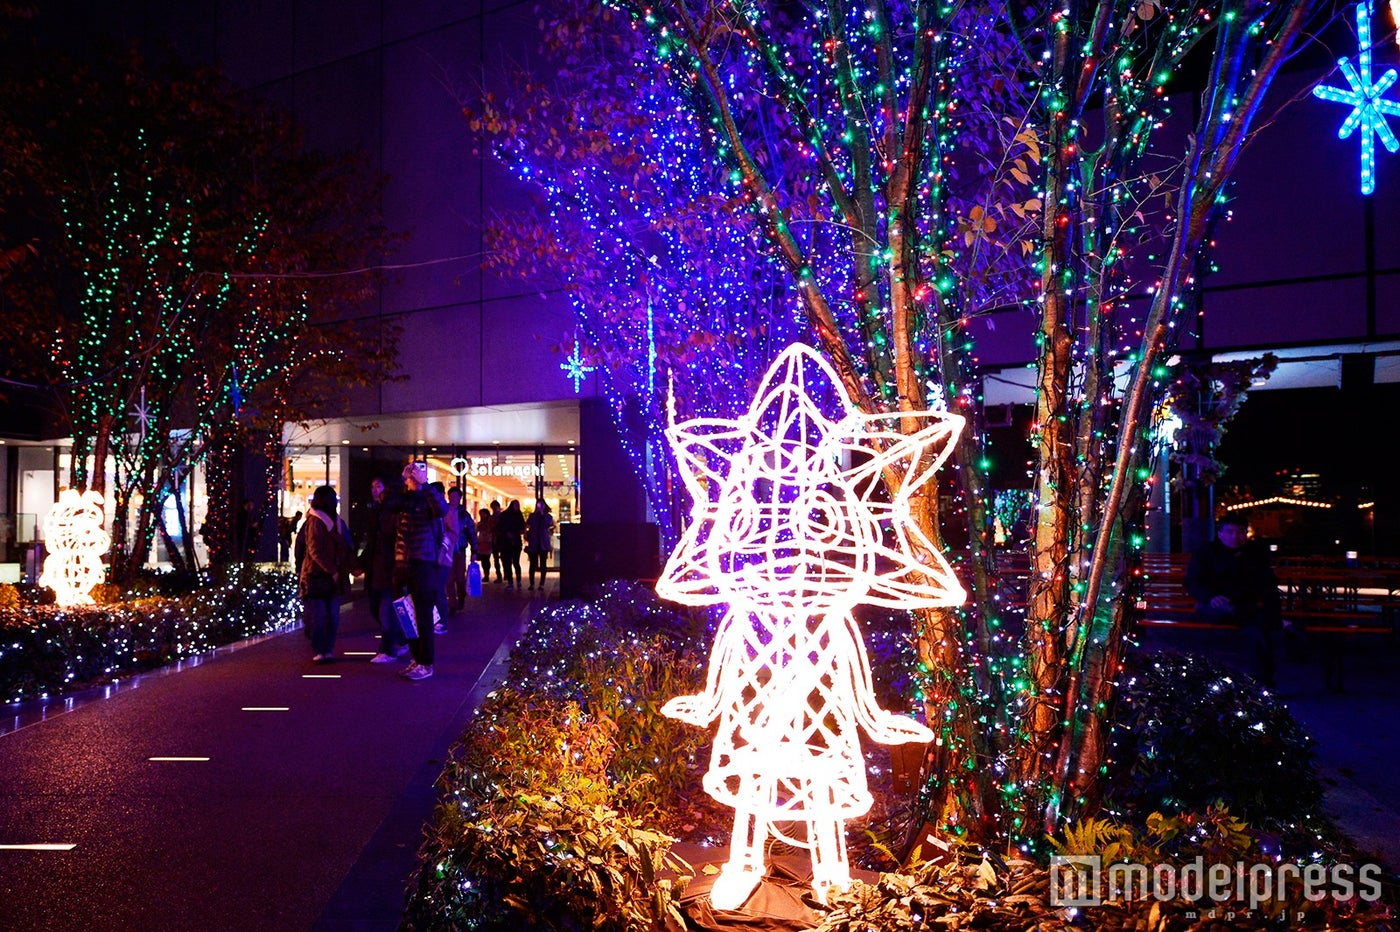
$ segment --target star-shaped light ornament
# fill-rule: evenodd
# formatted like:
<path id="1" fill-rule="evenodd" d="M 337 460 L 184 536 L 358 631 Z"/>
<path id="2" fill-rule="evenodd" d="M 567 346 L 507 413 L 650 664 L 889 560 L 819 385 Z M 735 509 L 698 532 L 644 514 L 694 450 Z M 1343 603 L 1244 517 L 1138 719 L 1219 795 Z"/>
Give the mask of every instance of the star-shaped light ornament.
<path id="1" fill-rule="evenodd" d="M 595 370 L 594 366 L 587 364 L 581 354 L 580 342 L 575 338 L 571 353 L 564 363 L 560 363 L 560 368 L 566 373 L 566 377 L 573 381 L 576 394 L 580 392 L 582 382 L 587 375 Z"/>
<path id="2" fill-rule="evenodd" d="M 1338 138 L 1345 139 L 1359 129 L 1361 140 L 1361 193 L 1371 195 L 1375 187 L 1375 137 L 1379 137 L 1387 150 L 1394 154 L 1400 147 L 1400 143 L 1387 121 L 1387 115 L 1400 116 L 1400 101 L 1387 99 L 1382 96 L 1397 80 L 1397 69 L 1388 69 L 1376 80 L 1372 80 L 1373 56 L 1371 27 L 1372 7 L 1370 1 L 1356 5 L 1358 40 L 1358 67 L 1354 67 L 1348 58 L 1339 59 L 1338 64 L 1350 87 L 1345 89 L 1320 84 L 1313 88 L 1313 94 L 1320 99 L 1347 104 L 1353 108 L 1339 128 Z"/>
<path id="3" fill-rule="evenodd" d="M 770 837 L 810 850 L 816 896 L 850 882 L 843 823 L 871 807 L 857 725 L 879 743 L 932 742 L 934 734 L 913 719 L 883 711 L 876 702 L 866 650 L 851 611 L 860 602 L 905 609 L 960 604 L 966 597 L 946 559 L 911 519 L 910 500 L 945 462 L 964 420 L 943 410 L 865 415 L 839 393 L 837 375 L 814 350 L 794 344 L 774 361 L 747 412 L 736 419 L 702 418 L 671 425 L 667 433 L 694 502 L 693 519 L 662 573 L 657 593 L 688 605 L 728 604 L 713 644 L 703 693 L 671 699 L 664 713 L 702 727 L 719 720 L 705 787 L 709 794 L 737 811 L 729 856 L 710 893 L 718 909 L 736 909 L 747 899 L 763 875 L 765 846 Z M 839 397 L 849 412 L 836 421 L 825 416 L 813 392 Z"/>
<path id="4" fill-rule="evenodd" d="M 129 415 L 135 419 L 138 425 L 140 436 L 143 441 L 147 434 L 151 423 L 152 411 L 147 402 L 144 386 L 140 390 L 140 401 L 133 405 Z"/>

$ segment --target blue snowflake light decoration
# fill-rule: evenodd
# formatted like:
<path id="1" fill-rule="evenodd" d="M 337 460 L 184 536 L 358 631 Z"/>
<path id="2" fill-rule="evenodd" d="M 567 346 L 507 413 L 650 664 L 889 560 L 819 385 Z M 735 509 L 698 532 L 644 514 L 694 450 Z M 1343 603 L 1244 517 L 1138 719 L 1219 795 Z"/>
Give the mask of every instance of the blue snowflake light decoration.
<path id="1" fill-rule="evenodd" d="M 1345 139 L 1359 128 L 1361 132 L 1361 190 L 1364 195 L 1372 194 L 1375 187 L 1375 137 L 1379 137 L 1387 150 L 1394 154 L 1400 147 L 1400 142 L 1388 124 L 1386 114 L 1400 116 L 1400 101 L 1385 99 L 1381 96 L 1397 81 L 1397 70 L 1388 68 L 1377 80 L 1372 81 L 1372 36 L 1371 29 L 1372 7 L 1368 1 L 1356 6 L 1359 48 L 1358 67 L 1354 67 L 1346 56 L 1338 60 L 1338 64 L 1350 87 L 1345 89 L 1324 85 L 1315 86 L 1312 93 L 1320 99 L 1347 104 L 1354 108 L 1338 129 L 1338 138 Z"/>
<path id="2" fill-rule="evenodd" d="M 587 364 L 581 354 L 579 341 L 575 339 L 570 356 L 559 367 L 565 372 L 567 377 L 573 381 L 576 394 L 580 393 L 582 382 L 588 373 L 594 372 L 595 367 Z"/>

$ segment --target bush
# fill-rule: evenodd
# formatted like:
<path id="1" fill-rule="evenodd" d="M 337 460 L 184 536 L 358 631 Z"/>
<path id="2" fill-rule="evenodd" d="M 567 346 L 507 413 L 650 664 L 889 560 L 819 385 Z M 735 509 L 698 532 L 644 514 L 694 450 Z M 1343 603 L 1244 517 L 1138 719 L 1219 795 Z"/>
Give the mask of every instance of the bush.
<path id="1" fill-rule="evenodd" d="M 1313 741 L 1272 693 L 1212 661 L 1191 655 L 1160 653 L 1132 659 L 1123 679 L 1106 782 L 1105 809 L 1123 821 L 1139 825 L 1152 812 L 1201 811 L 1221 805 L 1258 829 L 1285 830 L 1288 823 L 1320 823 L 1321 785 L 1314 771 Z"/>
<path id="2" fill-rule="evenodd" d="M 667 831 L 690 830 L 674 818 L 698 797 L 704 735 L 659 714 L 664 699 L 700 688 L 708 642 L 702 615 L 670 610 L 645 589 L 623 584 L 607 588 L 596 602 L 566 602 L 537 613 L 512 656 L 508 687 L 493 692 L 455 748 L 439 783 L 442 800 L 420 856 L 404 921 L 406 928 L 658 930 L 668 918 L 682 928 L 675 899 L 690 869 L 672 858 Z M 1291 821 L 1299 858 L 1336 862 L 1349 857 L 1322 834 L 1310 740 L 1271 695 L 1205 660 L 1169 655 L 1152 658 L 1126 676 L 1108 784 L 1120 821 L 1086 821 L 1050 843 L 1062 852 L 1185 864 L 1198 855 L 1218 864 L 1277 858 L 1238 814 L 1272 827 Z M 1049 903 L 1050 878 L 1045 864 L 961 845 L 942 863 L 921 863 L 832 895 L 822 932 L 867 932 L 925 928 L 1182 929 L 1209 926 L 1209 904 L 1112 903 L 1075 912 Z M 1296 892 L 1230 927 L 1278 928 L 1283 918 L 1307 928 L 1370 929 L 1390 917 L 1391 890 L 1383 903 L 1299 901 Z M 900 619 L 865 618 L 873 663 L 895 672 L 914 658 Z M 895 708 L 904 696 L 891 692 L 881 699 Z M 1159 815 L 1190 809 L 1198 814 Z"/>
<path id="3" fill-rule="evenodd" d="M 20 604 L 20 597 L 18 589 L 13 584 L 0 584 L 0 611 L 13 610 L 18 608 Z"/>
<path id="4" fill-rule="evenodd" d="M 1228 865 L 1228 898 L 1221 901 L 1174 896 L 1161 901 L 1137 887 L 1132 897 L 1113 896 L 1102 884 L 1103 903 L 1075 908 L 1057 907 L 1051 900 L 1051 876 L 1045 865 L 1021 858 L 1005 858 L 972 846 L 959 846 L 944 860 L 913 865 L 907 872 L 881 874 L 877 883 L 854 882 L 849 889 L 831 894 L 828 912 L 815 932 L 921 932 L 928 929 L 1032 929 L 1048 932 L 1079 930 L 1113 930 L 1310 929 L 1338 932 L 1393 928 L 1393 890 L 1367 881 L 1365 893 L 1381 892 L 1381 901 L 1367 902 L 1355 896 L 1308 901 L 1296 872 L 1283 886 L 1282 897 L 1236 898 L 1234 874 L 1236 864 L 1276 864 L 1257 844 L 1242 822 L 1220 808 L 1200 815 L 1150 816 L 1143 831 L 1105 821 L 1089 821 L 1070 828 L 1053 846 L 1064 855 L 1099 855 L 1104 865 L 1122 860 L 1146 866 L 1171 865 L 1179 871 L 1200 861 L 1202 877 L 1209 865 Z"/>
<path id="5" fill-rule="evenodd" d="M 295 622 L 299 610 L 294 579 L 284 574 L 262 573 L 249 578 L 246 584 L 207 588 L 178 599 L 154 598 L 132 599 L 128 592 L 124 602 L 66 609 L 43 604 L 0 609 L 0 696 L 11 702 L 64 693 L 117 675 L 148 669 L 246 637 L 265 633 Z"/>
<path id="6" fill-rule="evenodd" d="M 492 692 L 453 751 L 438 784 L 442 798 L 420 854 L 404 920 L 409 929 L 660 929 L 669 918 L 680 921 L 674 897 L 689 869 L 669 853 L 673 839 L 661 831 L 688 793 L 698 794 L 699 769 L 693 763 L 706 738 L 702 732 L 660 715 L 660 706 L 673 695 L 698 690 L 703 676 L 703 617 L 666 609 L 649 590 L 628 583 L 607 586 L 596 602 L 566 602 L 537 613 L 511 658 L 510 687 Z"/>
<path id="7" fill-rule="evenodd" d="M 709 739 L 704 731 L 660 714 L 660 706 L 671 697 L 700 690 L 703 680 L 708 637 L 704 614 L 665 606 L 649 589 L 628 581 L 603 585 L 595 602 L 573 600 L 546 608 L 534 617 L 512 655 L 508 680 L 521 691 L 579 705 L 593 719 L 607 723 L 614 733 L 607 776 L 630 809 L 640 814 L 649 810 L 666 825 L 673 821 L 685 790 L 698 782 L 697 756 Z"/>
<path id="8" fill-rule="evenodd" d="M 619 808 L 606 770 L 615 748 L 615 729 L 610 720 L 587 715 L 577 703 L 503 689 L 492 694 L 477 715 L 475 727 L 459 742 L 438 784 L 444 798 L 422 851 L 416 883 L 404 920 L 409 929 L 513 930 L 520 928 L 660 929 L 668 914 L 678 917 L 672 897 L 672 880 L 661 875 L 683 866 L 668 856 L 672 838 L 645 827 L 642 818 Z"/>

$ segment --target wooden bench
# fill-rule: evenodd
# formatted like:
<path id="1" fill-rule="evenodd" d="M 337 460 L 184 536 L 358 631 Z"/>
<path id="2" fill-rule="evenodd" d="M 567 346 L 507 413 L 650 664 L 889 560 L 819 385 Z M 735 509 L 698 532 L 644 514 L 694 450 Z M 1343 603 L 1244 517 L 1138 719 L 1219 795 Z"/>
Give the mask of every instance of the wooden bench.
<path id="1" fill-rule="evenodd" d="M 1279 580 L 1281 622 L 1286 650 L 1296 653 L 1313 644 L 1322 664 L 1328 689 L 1343 689 L 1343 639 L 1361 635 L 1395 637 L 1397 633 L 1397 576 L 1368 567 L 1321 565 L 1314 563 L 1289 563 L 1274 568 Z M 1228 623 L 1204 621 L 1197 617 L 1195 601 L 1186 590 L 1187 555 L 1150 555 L 1144 559 L 1144 575 L 1138 607 L 1140 625 L 1161 629 L 1201 629 L 1234 630 Z"/>
<path id="2" fill-rule="evenodd" d="M 1166 628 L 1228 629 L 1232 626 L 1217 622 L 1200 620 L 1197 616 L 1195 599 L 1187 592 L 1185 584 L 1186 570 L 1190 557 L 1185 554 L 1146 554 L 1143 559 L 1141 588 L 1137 604 L 1138 624 Z"/>
<path id="3" fill-rule="evenodd" d="M 1394 633 L 1397 611 L 1400 606 L 1400 575 L 1382 574 L 1370 569 L 1286 565 L 1275 569 L 1279 578 L 1280 604 L 1283 617 L 1303 623 L 1362 633 Z M 1186 568 L 1190 560 L 1185 554 L 1149 555 L 1145 559 L 1143 589 L 1139 605 L 1145 623 L 1169 623 L 1195 613 L 1194 599 L 1186 591 Z"/>
<path id="4" fill-rule="evenodd" d="M 1312 634 L 1396 634 L 1400 615 L 1400 565 L 1392 572 L 1376 566 L 1346 566 L 1332 561 L 1298 560 L 1275 568 L 1279 581 L 1282 620 Z M 1195 600 L 1186 590 L 1186 573 L 1190 560 L 1189 554 L 1148 554 L 1143 557 L 1141 586 L 1137 606 L 1137 623 L 1148 627 L 1229 630 L 1233 625 L 1199 619 Z M 1023 609 L 1029 568 L 1022 553 L 1008 552 L 997 555 L 997 588 L 1004 594 L 1003 603 Z"/>

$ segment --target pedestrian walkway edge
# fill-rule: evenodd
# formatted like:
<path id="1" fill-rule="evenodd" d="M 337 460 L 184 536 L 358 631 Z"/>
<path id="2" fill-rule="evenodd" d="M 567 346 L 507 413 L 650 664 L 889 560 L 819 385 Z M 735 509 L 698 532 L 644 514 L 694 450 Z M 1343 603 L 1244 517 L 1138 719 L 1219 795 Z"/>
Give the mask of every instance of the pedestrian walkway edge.
<path id="1" fill-rule="evenodd" d="M 417 853 L 423 839 L 423 827 L 431 818 L 437 802 L 437 783 L 450 747 L 460 738 L 483 699 L 502 682 L 508 669 L 511 652 L 523 634 L 534 606 L 525 605 L 467 694 L 457 712 L 433 746 L 432 754 L 397 798 L 313 926 L 314 932 L 390 932 L 399 928 L 404 909 L 407 883 L 416 865 Z"/>

